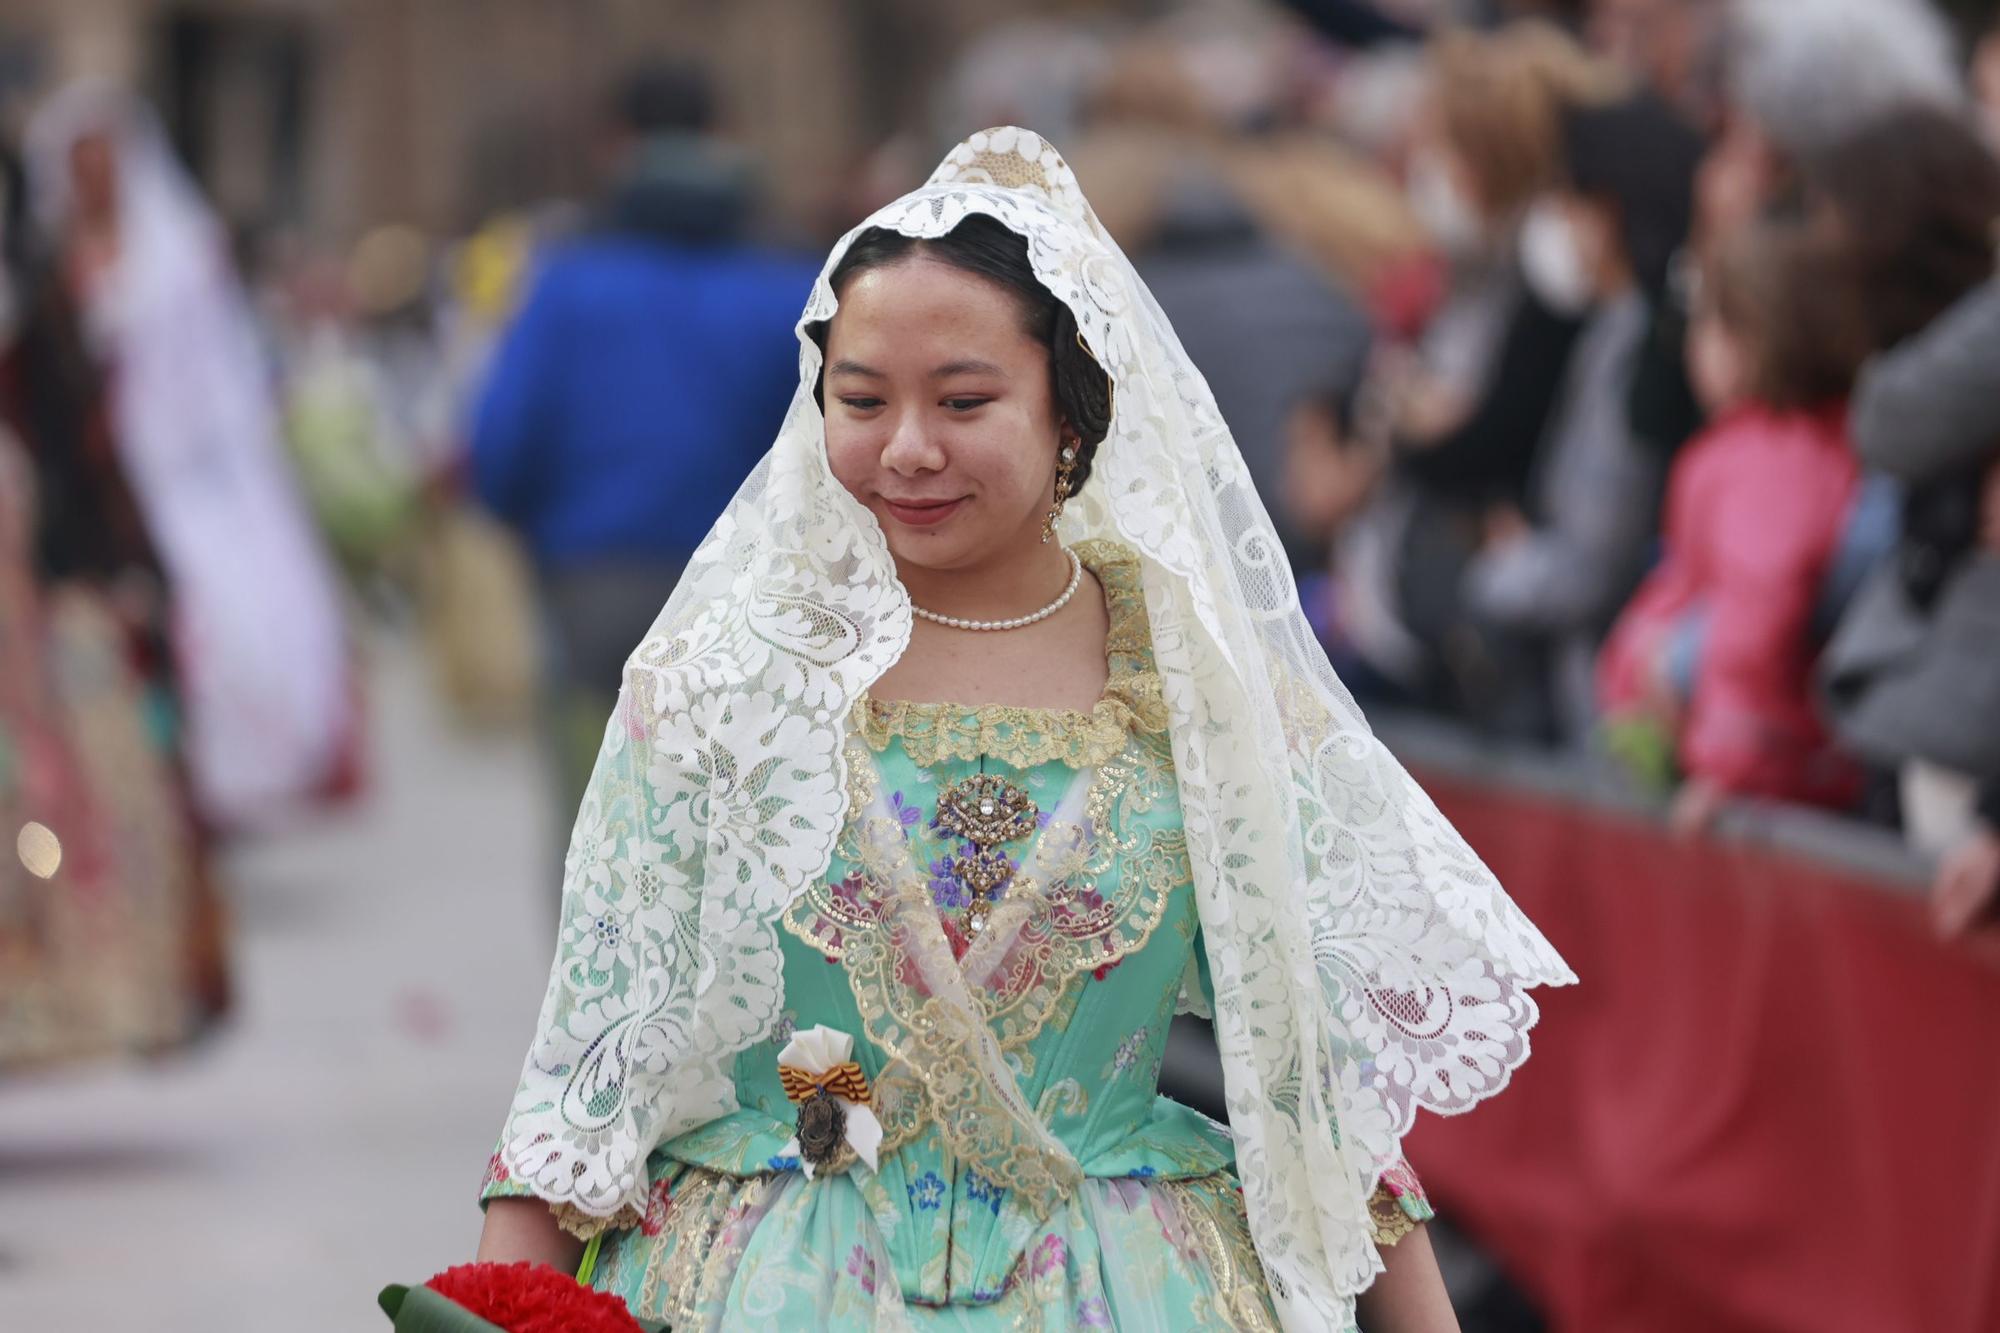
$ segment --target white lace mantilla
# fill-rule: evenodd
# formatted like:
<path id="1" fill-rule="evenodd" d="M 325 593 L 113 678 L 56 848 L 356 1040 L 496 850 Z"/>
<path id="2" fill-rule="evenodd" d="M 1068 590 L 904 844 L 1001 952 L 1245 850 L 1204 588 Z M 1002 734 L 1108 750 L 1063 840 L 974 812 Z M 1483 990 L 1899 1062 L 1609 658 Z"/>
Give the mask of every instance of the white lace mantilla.
<path id="1" fill-rule="evenodd" d="M 941 236 L 970 213 L 990 214 L 1026 238 L 1037 275 L 1069 308 L 1116 387 L 1116 416 L 1089 488 L 1067 508 L 1063 538 L 1115 537 L 1137 551 L 1168 708 L 1237 1153 L 1257 1250 L 1287 1328 L 1343 1327 L 1353 1298 L 1380 1269 L 1367 1202 L 1420 1106 L 1455 1113 L 1498 1091 L 1525 1057 L 1537 1011 L 1527 989 L 1575 978 L 1369 728 L 1306 626 L 1282 550 L 1209 390 L 1128 261 L 1101 228 L 1060 156 L 1034 134 L 1006 127 L 976 135 L 953 151 L 927 184 L 864 222 L 915 236 Z M 831 253 L 800 324 L 800 385 L 776 442 L 704 543 L 646 639 L 635 653 L 568 851 L 559 953 L 502 1147 L 508 1169 L 543 1197 L 601 1218 L 641 1205 L 652 1147 L 733 1109 L 732 1057 L 771 1033 L 784 1001 L 776 919 L 796 894 L 825 872 L 847 808 L 843 726 L 855 700 L 906 648 L 912 611 L 876 522 L 831 476 L 813 391 L 821 356 L 804 329 L 836 309 L 826 278 L 860 228 Z"/>

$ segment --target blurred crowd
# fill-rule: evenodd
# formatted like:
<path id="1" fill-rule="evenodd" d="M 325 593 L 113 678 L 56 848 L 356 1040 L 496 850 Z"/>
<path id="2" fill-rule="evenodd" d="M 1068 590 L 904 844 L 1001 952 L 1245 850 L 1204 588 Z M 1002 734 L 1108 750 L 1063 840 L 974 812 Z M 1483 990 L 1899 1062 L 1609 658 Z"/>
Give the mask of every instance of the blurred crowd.
<path id="1" fill-rule="evenodd" d="M 1938 928 L 1956 934 L 1991 913 L 2000 887 L 2000 233 L 2000 5 L 1934 6 L 1923 0 L 1630 0 L 1489 6 L 1482 25 L 1439 21 L 1466 6 L 1299 2 L 1289 7 L 1331 43 L 1302 48 L 1290 30 L 1193 15 L 1102 48 L 1066 133 L 1081 178 L 1201 363 L 1291 550 L 1306 605 L 1337 668 L 1365 702 L 1441 715 L 1501 741 L 1556 750 L 1669 802 L 1676 826 L 1697 835 L 1733 800 L 1802 804 L 1893 827 L 1940 864 L 1933 902 Z"/>
<path id="2" fill-rule="evenodd" d="M 1027 124 L 1058 144 L 1204 371 L 1285 540 L 1306 606 L 1338 670 L 1369 706 L 1435 713 L 1501 741 L 1567 752 L 1669 802 L 1680 827 L 1699 833 L 1732 798 L 1804 803 L 1896 828 L 1939 861 L 1938 924 L 1959 932 L 1992 911 L 2000 883 L 2000 5 L 1909 0 L 1235 0 L 1150 16 L 1020 20 L 977 35 L 935 91 L 930 118 L 856 154 L 845 193 L 812 218 L 776 218 L 723 90 L 691 62 L 651 62 L 608 95 L 589 144 L 599 195 L 477 219 L 456 238 L 385 225 L 340 248 L 287 232 L 242 239 L 212 209 L 145 103 L 124 91 L 77 85 L 45 99 L 0 156 L 0 800 L 18 854 L 0 858 L 0 1067 L 99 1049 L 152 1049 L 190 1038 L 227 1003 L 215 848 L 328 808 L 366 786 L 364 645 L 372 625 L 415 626 L 445 694 L 471 722 L 540 721 L 559 809 L 573 810 L 628 653 L 783 418 L 797 377 L 796 321 L 827 240 L 921 178 L 942 148 L 983 124 Z"/>

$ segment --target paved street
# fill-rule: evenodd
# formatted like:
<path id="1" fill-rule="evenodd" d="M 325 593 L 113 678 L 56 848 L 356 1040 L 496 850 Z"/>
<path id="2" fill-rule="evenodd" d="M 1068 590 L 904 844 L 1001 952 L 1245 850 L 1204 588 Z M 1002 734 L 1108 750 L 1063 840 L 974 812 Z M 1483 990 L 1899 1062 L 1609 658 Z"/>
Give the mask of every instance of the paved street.
<path id="1" fill-rule="evenodd" d="M 358 810 L 232 855 L 228 869 L 237 911 L 236 1016 L 196 1052 L 148 1067 L 94 1067 L 0 1083 L 0 1331 L 135 1329 L 153 1333 L 315 1333 L 386 1328 L 372 1296 L 388 1280 L 416 1280 L 471 1254 L 479 1222 L 473 1195 L 520 1063 L 545 975 L 553 857 L 533 752 L 526 737 L 470 737 L 451 728 L 413 653 L 391 640 L 374 645 L 375 782 Z"/>

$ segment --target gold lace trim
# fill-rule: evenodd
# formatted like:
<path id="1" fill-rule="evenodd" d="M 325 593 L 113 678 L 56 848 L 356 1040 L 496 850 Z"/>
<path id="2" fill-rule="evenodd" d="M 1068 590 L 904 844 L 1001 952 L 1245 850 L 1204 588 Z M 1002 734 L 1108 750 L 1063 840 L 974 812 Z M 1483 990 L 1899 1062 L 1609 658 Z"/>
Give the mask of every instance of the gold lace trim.
<path id="1" fill-rule="evenodd" d="M 995 907 L 987 929 L 963 960 L 968 971 L 1002 940 L 1009 942 L 986 982 L 974 990 L 1000 1043 L 1030 1076 L 1033 1065 L 1024 1049 L 1074 998 L 1085 973 L 1119 963 L 1145 946 L 1163 918 L 1173 893 L 1193 878 L 1184 835 L 1178 828 L 1119 835 L 1129 815 L 1143 813 L 1173 790 L 1173 773 L 1164 742 L 1149 738 L 1100 766 L 1085 801 L 1088 828 L 1051 824 L 1042 837 L 1073 839 L 1077 850 L 1061 853 L 1051 865 L 1062 885 L 1044 886 L 1022 876 Z M 888 903 L 900 892 L 924 894 L 909 866 L 872 864 L 854 825 L 866 818 L 865 806 L 850 810 L 850 826 L 840 842 L 840 857 L 862 872 L 862 900 L 850 899 L 824 880 L 811 882 L 780 917 L 787 931 L 829 959 L 842 960 L 855 934 L 884 930 L 892 913 Z M 849 745 L 851 799 L 872 801 L 877 781 L 870 757 Z M 1100 903 L 1085 910 L 1074 899 L 1089 891 L 1102 891 Z M 856 990 L 865 1016 L 870 1008 Z"/>
<path id="2" fill-rule="evenodd" d="M 728 1246 L 717 1243 L 734 1217 L 761 1205 L 763 1195 L 775 1187 L 775 1178 L 756 1178 L 749 1184 L 731 1176 L 695 1167 L 676 1179 L 663 1233 L 650 1244 L 651 1259 L 641 1280 L 638 1306 L 644 1318 L 667 1320 L 670 1327 L 700 1327 L 700 1311 L 711 1295 L 727 1289 L 740 1256 Z"/>
<path id="3" fill-rule="evenodd" d="M 880 1111 L 892 1147 L 916 1135 L 926 1111 L 952 1149 L 1041 1215 L 1073 1188 L 1079 1171 L 1072 1157 L 1050 1151 L 1038 1132 L 1045 1119 L 1026 1106 L 1018 1081 L 1034 1073 L 1026 1047 L 1078 993 L 1085 975 L 1141 950 L 1163 919 L 1173 893 L 1192 879 L 1184 834 L 1177 828 L 1150 829 L 1134 820 L 1177 792 L 1166 736 L 1120 732 L 1118 749 L 1095 767 L 1081 825 L 1051 825 L 1041 837 L 1066 840 L 1041 862 L 1047 886 L 1023 876 L 1010 889 L 961 960 L 954 958 L 920 867 L 911 862 L 901 826 L 869 810 L 879 790 L 879 773 L 862 737 L 850 736 L 847 752 L 851 812 L 836 854 L 850 869 L 839 882 L 815 880 L 780 914 L 783 927 L 818 953 L 842 963 L 866 1033 L 922 1091 Z M 925 977 L 956 977 L 970 1010 L 931 992 Z"/>
<path id="4" fill-rule="evenodd" d="M 983 1000 L 970 994 L 963 1004 L 929 992 L 924 977 L 947 978 L 959 969 L 924 882 L 909 870 L 899 879 L 863 872 L 863 897 L 859 903 L 834 895 L 826 882 L 816 882 L 780 917 L 786 929 L 829 956 L 841 958 L 866 1033 L 873 1043 L 920 1080 L 929 1116 L 957 1156 L 980 1163 L 982 1174 L 1009 1188 L 1023 1205 L 1043 1217 L 1073 1190 L 1082 1175 L 1073 1157 L 1040 1134 L 986 1022 Z M 900 828 L 863 836 L 852 822 L 842 836 L 841 855 L 859 866 L 861 845 L 899 845 Z M 919 1098 L 894 1108 L 897 1131 L 909 1132 Z M 872 758 L 850 746 L 849 763 L 872 767 Z"/>
<path id="5" fill-rule="evenodd" d="M 1279 1329 L 1245 1215 L 1233 1189 L 1219 1199 L 1213 1187 L 1213 1176 L 1190 1180 L 1166 1180 L 1153 1183 L 1175 1201 L 1177 1214 L 1191 1244 L 1199 1251 L 1211 1283 L 1213 1303 L 1229 1329 L 1251 1333 L 1278 1333 Z"/>
<path id="6" fill-rule="evenodd" d="M 1085 859 L 1066 893 L 1025 882 L 1000 901 L 986 936 L 1010 942 L 989 983 L 978 990 L 1003 1049 L 1012 1052 L 1029 1045 L 1056 1015 L 1073 1003 L 1085 973 L 1121 962 L 1144 947 L 1162 920 L 1174 890 L 1193 879 L 1185 838 L 1178 828 L 1118 836 L 1125 815 L 1151 806 L 1161 775 L 1143 746 L 1101 767 L 1086 802 L 1088 825 L 1098 836 L 1082 839 Z M 1072 901 L 1083 890 L 1103 890 L 1100 904 L 1085 912 Z M 1053 825 L 1043 836 L 1057 835 Z"/>
<path id="7" fill-rule="evenodd" d="M 1374 1242 L 1379 1246 L 1392 1246 L 1422 1225 L 1406 1213 L 1395 1195 L 1385 1186 L 1379 1186 L 1367 1201 L 1374 1234 Z"/>
<path id="8" fill-rule="evenodd" d="M 1168 722 L 1162 683 L 1151 653 L 1151 633 L 1140 582 L 1138 557 L 1128 547 L 1097 539 L 1075 547 L 1079 558 L 1104 584 L 1110 621 L 1106 644 L 1109 679 L 1100 700 L 1089 711 L 941 702 L 880 701 L 863 691 L 851 712 L 851 729 L 876 753 L 898 738 L 912 761 L 925 768 L 952 759 L 971 761 L 984 755 L 1020 769 L 1056 761 L 1073 768 L 1093 767 L 1117 755 L 1130 731 L 1163 732 Z"/>
<path id="9" fill-rule="evenodd" d="M 586 1242 L 605 1232 L 625 1230 L 637 1227 L 643 1218 L 641 1212 L 633 1205 L 626 1205 L 607 1217 L 598 1217 L 585 1212 L 569 1203 L 549 1205 L 560 1228 L 576 1238 Z"/>

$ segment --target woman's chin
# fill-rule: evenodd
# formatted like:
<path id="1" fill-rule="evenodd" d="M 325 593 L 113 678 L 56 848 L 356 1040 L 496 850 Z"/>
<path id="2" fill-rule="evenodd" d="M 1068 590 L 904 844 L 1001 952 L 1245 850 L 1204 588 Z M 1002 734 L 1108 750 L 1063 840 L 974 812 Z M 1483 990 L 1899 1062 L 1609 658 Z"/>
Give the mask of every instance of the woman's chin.
<path id="1" fill-rule="evenodd" d="M 965 545 L 950 534 L 924 531 L 913 532 L 886 525 L 890 551 L 900 567 L 944 571 L 962 567 L 967 562 Z"/>
<path id="2" fill-rule="evenodd" d="M 915 569 L 944 573 L 962 571 L 990 564 L 1000 544 L 979 533 L 970 531 L 907 530 L 885 523 L 890 551 L 898 564 L 906 570 Z"/>

